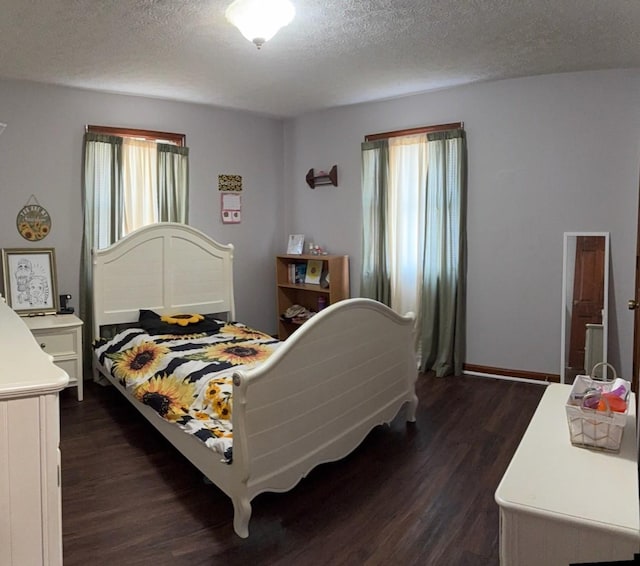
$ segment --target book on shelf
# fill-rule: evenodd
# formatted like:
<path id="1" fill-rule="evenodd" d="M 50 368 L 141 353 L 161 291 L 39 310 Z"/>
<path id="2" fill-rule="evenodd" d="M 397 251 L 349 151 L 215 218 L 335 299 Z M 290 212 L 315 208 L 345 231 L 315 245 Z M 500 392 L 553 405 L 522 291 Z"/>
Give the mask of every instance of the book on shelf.
<path id="1" fill-rule="evenodd" d="M 320 260 L 307 260 L 306 270 L 305 283 L 310 284 L 320 284 L 320 280 L 322 272 L 322 266 L 323 262 Z"/>
<path id="2" fill-rule="evenodd" d="M 293 284 L 295 283 L 295 263 L 291 263 L 287 265 L 288 277 L 288 283 Z"/>
<path id="3" fill-rule="evenodd" d="M 305 283 L 306 272 L 307 266 L 305 263 L 295 263 L 295 276 L 294 283 L 301 284 Z"/>

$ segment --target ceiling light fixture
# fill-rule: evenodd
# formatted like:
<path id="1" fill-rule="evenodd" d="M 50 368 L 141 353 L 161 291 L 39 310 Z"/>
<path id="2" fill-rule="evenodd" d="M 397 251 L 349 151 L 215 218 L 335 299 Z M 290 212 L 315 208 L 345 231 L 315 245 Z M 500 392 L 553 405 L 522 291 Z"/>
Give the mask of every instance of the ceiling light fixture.
<path id="1" fill-rule="evenodd" d="M 256 45 L 258 49 L 275 35 L 279 29 L 287 25 L 292 21 L 295 14 L 295 8 L 289 0 L 235 0 L 227 9 L 225 13 L 227 20 L 239 29 L 243 36 Z"/>

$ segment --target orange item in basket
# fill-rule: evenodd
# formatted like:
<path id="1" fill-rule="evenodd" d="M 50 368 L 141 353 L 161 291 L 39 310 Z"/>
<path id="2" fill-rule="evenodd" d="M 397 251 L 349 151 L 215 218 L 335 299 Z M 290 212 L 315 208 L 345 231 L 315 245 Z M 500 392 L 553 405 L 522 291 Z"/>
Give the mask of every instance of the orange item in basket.
<path id="1" fill-rule="evenodd" d="M 611 411 L 618 412 L 625 412 L 627 407 L 626 402 L 618 396 L 614 394 L 610 393 L 604 393 L 601 399 L 598 404 L 597 410 L 602 411 L 607 411 L 607 403 Z"/>

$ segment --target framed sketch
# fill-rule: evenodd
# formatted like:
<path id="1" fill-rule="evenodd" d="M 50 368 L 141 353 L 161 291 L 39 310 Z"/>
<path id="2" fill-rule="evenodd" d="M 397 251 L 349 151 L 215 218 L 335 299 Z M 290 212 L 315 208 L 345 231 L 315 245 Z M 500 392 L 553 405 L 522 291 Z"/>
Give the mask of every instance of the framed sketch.
<path id="1" fill-rule="evenodd" d="M 298 234 L 289 235 L 287 251 L 287 254 L 292 255 L 301 255 L 303 251 L 304 247 L 304 242 L 305 238 L 304 235 Z"/>
<path id="2" fill-rule="evenodd" d="M 19 315 L 55 314 L 58 310 L 58 301 L 55 256 L 55 252 L 53 248 L 31 249 L 2 249 L 2 258 L 4 289 L 6 301 Z"/>

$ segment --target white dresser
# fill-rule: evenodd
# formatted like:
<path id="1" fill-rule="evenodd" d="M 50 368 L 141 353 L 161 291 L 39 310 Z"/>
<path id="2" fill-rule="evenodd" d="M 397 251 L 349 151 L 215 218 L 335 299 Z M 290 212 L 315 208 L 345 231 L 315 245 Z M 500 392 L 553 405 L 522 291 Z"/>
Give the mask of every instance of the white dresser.
<path id="1" fill-rule="evenodd" d="M 59 393 L 68 383 L 68 375 L 52 362 L 52 358 L 42 350 L 21 318 L 0 298 L 0 442 L 0 566 L 60 566 L 62 562 L 62 548 L 59 428 Z"/>
<path id="2" fill-rule="evenodd" d="M 500 508 L 500 561 L 502 566 L 566 566 L 571 563 L 628 560 L 640 551 L 640 513 L 635 416 L 635 397 L 631 401 L 631 409 L 624 432 L 621 449 L 618 454 L 596 451 L 571 445 L 564 406 L 571 389 L 569 385 L 551 384 L 547 388 L 526 432 L 495 493 L 495 498 Z"/>

